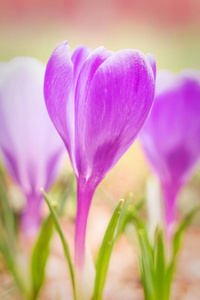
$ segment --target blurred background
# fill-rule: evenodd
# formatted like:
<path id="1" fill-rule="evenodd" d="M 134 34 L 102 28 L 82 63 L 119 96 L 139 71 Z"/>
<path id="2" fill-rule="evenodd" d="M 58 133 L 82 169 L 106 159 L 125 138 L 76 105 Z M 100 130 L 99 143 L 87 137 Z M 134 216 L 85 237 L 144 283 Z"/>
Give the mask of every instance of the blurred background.
<path id="1" fill-rule="evenodd" d="M 193 67 L 200 68 L 200 44 L 199 40 L 200 26 L 200 4 L 198 0 L 170 0 L 166 1 L 162 0 L 90 0 L 26 0 L 1 0 L 0 5 L 0 33 L 1 41 L 0 54 L 1 60 L 8 60 L 17 55 L 25 55 L 34 56 L 45 62 L 47 61 L 51 52 L 60 41 L 67 39 L 72 48 L 81 43 L 94 48 L 103 45 L 112 50 L 117 50 L 123 48 L 137 48 L 144 52 L 151 52 L 155 55 L 158 69 L 163 68 L 168 68 L 176 71 L 182 68 Z"/>
<path id="2" fill-rule="evenodd" d="M 200 0 L 74 0 L 0 0 L 0 61 L 7 61 L 16 56 L 34 56 L 46 64 L 52 52 L 58 43 L 64 40 L 68 40 L 72 50 L 79 44 L 83 44 L 95 48 L 102 45 L 110 50 L 116 51 L 123 48 L 136 48 L 145 53 L 152 52 L 156 58 L 158 70 L 165 68 L 177 72 L 185 68 L 195 68 L 200 69 Z M 144 157 L 137 142 L 136 142 L 107 176 L 97 189 L 89 217 L 88 232 L 87 238 L 94 254 L 98 248 L 112 212 L 107 202 L 118 201 L 120 197 L 125 197 L 130 192 L 134 192 L 135 199 L 140 199 L 145 193 L 146 180 L 149 173 Z M 135 299 L 142 300 L 143 296 L 137 268 L 137 255 L 125 236 L 117 244 L 112 257 L 105 292 L 105 300 L 120 299 L 131 300 Z M 173 299 L 193 300 L 200 299 L 200 231 L 199 227 L 200 221 L 198 219 L 187 232 L 173 291 Z M 70 283 L 67 272 L 67 266 L 63 265 L 62 248 L 58 251 L 59 239 L 55 237 L 56 241 L 53 245 L 53 253 L 48 266 L 48 278 L 41 299 L 49 299 L 53 292 L 62 290 L 63 299 L 70 299 Z M 188 209 L 200 201 L 200 177 L 198 171 L 194 178 L 182 192 L 180 204 L 180 213 L 184 214 Z M 69 236 L 73 234 L 73 225 L 63 218 L 63 226 Z M 63 174 L 67 182 L 67 176 L 72 172 L 69 162 Z M 0 270 L 0 282 L 4 285 L 7 279 Z"/>

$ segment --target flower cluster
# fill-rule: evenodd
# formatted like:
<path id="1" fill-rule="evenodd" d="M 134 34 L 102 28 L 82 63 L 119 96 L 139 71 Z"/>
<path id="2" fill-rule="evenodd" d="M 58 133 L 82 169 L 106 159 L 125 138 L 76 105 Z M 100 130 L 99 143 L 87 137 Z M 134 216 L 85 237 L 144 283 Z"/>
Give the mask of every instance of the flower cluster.
<path id="1" fill-rule="evenodd" d="M 0 63 L 0 145 L 2 161 L 14 182 L 20 187 L 26 198 L 26 205 L 21 215 L 21 225 L 23 232 L 29 235 L 39 231 L 41 220 L 42 187 L 48 191 L 56 179 L 63 162 L 66 147 L 77 182 L 77 209 L 75 229 L 75 272 L 80 283 L 76 282 L 67 244 L 64 238 L 55 212 L 44 192 L 44 195 L 62 240 L 70 269 L 75 299 L 91 299 L 95 293 L 100 295 L 98 299 L 101 299 L 110 253 L 108 249 L 100 292 L 96 286 L 89 287 L 86 251 L 86 232 L 88 216 L 93 196 L 97 187 L 106 175 L 111 170 L 140 134 L 140 141 L 152 170 L 159 177 L 163 193 L 166 231 L 168 236 L 173 236 L 177 218 L 176 198 L 180 189 L 192 175 L 200 158 L 200 141 L 199 137 L 200 127 L 200 72 L 195 70 L 186 70 L 177 75 L 167 71 L 160 71 L 156 76 L 156 64 L 153 54 L 145 55 L 137 50 L 130 49 L 113 52 L 101 47 L 95 50 L 79 45 L 71 55 L 69 44 L 65 41 L 58 45 L 51 55 L 46 67 L 35 58 L 19 57 L 7 63 Z M 156 276 L 157 259 L 159 258 L 164 266 L 163 277 L 167 268 L 162 237 L 162 232 L 158 233 L 159 247 L 155 244 L 152 250 L 144 227 L 139 233 L 141 249 L 144 254 L 141 266 L 144 286 L 146 281 L 149 289 L 149 277 L 144 264 L 149 254 L 149 268 L 152 277 Z M 44 279 L 43 273 L 48 251 L 45 249 L 41 256 L 42 277 L 34 285 L 37 268 L 33 271 L 33 300 L 38 293 Z M 155 299 L 155 295 L 160 293 L 160 281 L 152 280 L 149 299 Z M 44 245 L 40 237 L 33 256 L 33 261 Z M 169 295 L 172 276 L 167 273 L 166 277 L 167 295 Z M 111 220 L 116 216 L 116 225 L 122 208 L 120 202 Z M 49 246 L 51 233 L 47 237 L 47 249 Z M 116 229 L 113 224 L 112 231 L 113 237 Z M 173 272 L 172 263 L 168 272 Z M 173 258 L 175 262 L 176 252 Z"/>

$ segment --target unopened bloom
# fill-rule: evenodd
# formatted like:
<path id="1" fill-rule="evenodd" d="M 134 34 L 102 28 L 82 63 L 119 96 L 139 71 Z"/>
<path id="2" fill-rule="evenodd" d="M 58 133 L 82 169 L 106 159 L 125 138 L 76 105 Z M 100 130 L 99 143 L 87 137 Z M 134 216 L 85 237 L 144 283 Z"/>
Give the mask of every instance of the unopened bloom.
<path id="1" fill-rule="evenodd" d="M 150 115 L 140 135 L 140 140 L 148 161 L 152 170 L 159 177 L 163 191 L 165 210 L 166 227 L 169 234 L 170 227 L 172 227 L 176 224 L 176 201 L 177 195 L 181 187 L 186 183 L 193 173 L 200 157 L 200 140 L 199 136 L 200 132 L 200 72 L 195 70 L 187 70 L 181 71 L 181 73 L 176 75 L 168 71 L 160 71 L 157 75 L 155 97 L 154 104 Z"/>
<path id="2" fill-rule="evenodd" d="M 70 57 L 70 49 L 66 42 L 61 42 L 53 52 L 47 65 L 44 87 L 44 92 L 47 108 L 52 121 L 60 134 L 68 151 L 77 180 L 77 211 L 75 245 L 75 266 L 82 269 L 84 265 L 86 224 L 91 201 L 96 187 L 104 177 L 131 145 L 142 127 L 149 113 L 154 97 L 154 76 L 151 66 L 147 57 L 137 50 L 122 50 L 115 53 L 101 47 L 94 50 L 80 46 L 75 49 L 74 53 Z"/>
<path id="3" fill-rule="evenodd" d="M 27 200 L 26 206 L 21 217 L 22 229 L 29 234 L 36 231 L 40 223 L 40 210 L 42 195 L 40 190 L 43 186 L 47 191 L 55 180 L 59 170 L 62 156 L 63 156 L 63 144 L 50 119 L 46 110 L 43 93 L 43 85 L 45 69 L 45 65 L 33 58 L 23 57 L 18 57 L 8 62 L 0 63 L 0 149 L 2 153 L 3 162 L 9 174 L 22 190 Z"/>

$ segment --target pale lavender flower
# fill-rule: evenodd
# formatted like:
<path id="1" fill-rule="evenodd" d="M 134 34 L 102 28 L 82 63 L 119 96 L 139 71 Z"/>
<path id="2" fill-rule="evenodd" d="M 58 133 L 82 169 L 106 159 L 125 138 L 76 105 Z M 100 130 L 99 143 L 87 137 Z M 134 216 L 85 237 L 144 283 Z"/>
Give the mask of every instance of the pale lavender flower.
<path id="1" fill-rule="evenodd" d="M 40 210 L 42 195 L 40 190 L 43 186 L 47 191 L 55 180 L 60 170 L 64 147 L 60 137 L 53 126 L 46 110 L 43 93 L 43 85 L 45 69 L 45 65 L 33 58 L 23 57 L 18 57 L 8 62 L 0 63 L 0 146 L 3 162 L 9 174 L 22 190 L 27 200 L 25 209 L 22 214 L 21 219 L 23 231 L 29 234 L 36 232 L 40 223 L 41 214 Z"/>
<path id="2" fill-rule="evenodd" d="M 199 136 L 200 132 L 200 72 L 196 70 L 188 70 L 181 71 L 181 73 L 176 75 L 168 71 L 160 71 L 157 75 L 155 97 L 154 104 L 150 115 L 140 135 L 140 140 L 148 161 L 152 170 L 156 173 L 160 180 L 163 192 L 165 209 L 166 228 L 169 234 L 170 228 L 173 228 L 176 222 L 176 201 L 177 195 L 181 187 L 186 183 L 193 173 L 200 157 L 200 140 Z"/>
<path id="3" fill-rule="evenodd" d="M 115 53 L 101 47 L 93 51 L 82 46 L 77 47 L 70 57 L 70 49 L 66 42 L 61 42 L 54 51 L 47 65 L 44 87 L 44 92 L 47 108 L 52 121 L 63 139 L 69 154 L 73 168 L 77 178 L 77 208 L 75 246 L 75 264 L 80 270 L 84 266 L 86 225 L 91 201 L 96 187 L 108 172 L 132 144 L 143 125 L 147 117 L 153 101 L 155 84 L 151 66 L 147 57 L 137 50 L 122 50 Z M 152 57 L 150 63 L 154 64 Z"/>

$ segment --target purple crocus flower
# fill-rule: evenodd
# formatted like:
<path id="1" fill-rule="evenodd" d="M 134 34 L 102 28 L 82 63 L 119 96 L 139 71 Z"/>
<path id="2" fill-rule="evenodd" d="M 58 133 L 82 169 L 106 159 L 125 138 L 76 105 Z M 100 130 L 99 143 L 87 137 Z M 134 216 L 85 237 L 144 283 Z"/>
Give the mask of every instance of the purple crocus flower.
<path id="1" fill-rule="evenodd" d="M 195 70 L 183 70 L 180 74 L 176 75 L 168 71 L 162 71 L 158 72 L 156 83 L 155 99 L 151 114 L 140 135 L 140 140 L 148 161 L 152 170 L 156 173 L 160 180 L 163 192 L 165 209 L 166 228 L 169 235 L 176 222 L 176 197 L 181 187 L 186 183 L 193 173 L 198 161 L 200 157 L 200 140 L 199 136 L 200 130 L 200 72 Z"/>
<path id="2" fill-rule="evenodd" d="M 69 47 L 66 42 L 61 42 L 53 52 L 47 65 L 44 87 L 44 92 L 47 108 L 52 121 L 60 134 L 68 151 L 77 180 L 77 209 L 75 243 L 75 265 L 79 270 L 83 269 L 85 256 L 85 239 L 87 219 L 92 197 L 97 186 L 104 177 L 131 145 L 142 127 L 149 113 L 153 101 L 155 84 L 151 65 L 147 57 L 137 50 L 122 50 L 115 53 L 100 47 L 93 51 L 88 48 L 81 46 L 77 47 L 71 57 Z M 154 68 L 155 63 L 151 56 L 151 62 Z"/>
<path id="3" fill-rule="evenodd" d="M 50 119 L 46 110 L 43 93 L 43 85 L 45 69 L 45 65 L 33 58 L 23 57 L 18 57 L 9 62 L 0 63 L 0 146 L 3 162 L 8 172 L 12 178 L 21 188 L 27 200 L 26 206 L 21 217 L 22 227 L 23 231 L 29 234 L 33 233 L 37 230 L 40 223 L 40 207 L 42 196 L 40 189 L 44 187 L 47 191 L 55 180 L 59 170 L 64 149 L 63 144 Z"/>

